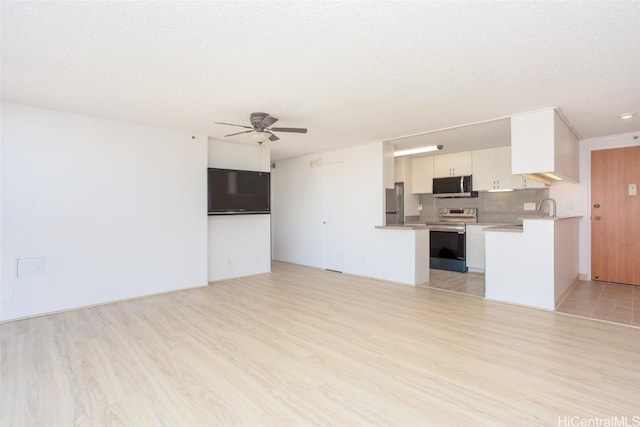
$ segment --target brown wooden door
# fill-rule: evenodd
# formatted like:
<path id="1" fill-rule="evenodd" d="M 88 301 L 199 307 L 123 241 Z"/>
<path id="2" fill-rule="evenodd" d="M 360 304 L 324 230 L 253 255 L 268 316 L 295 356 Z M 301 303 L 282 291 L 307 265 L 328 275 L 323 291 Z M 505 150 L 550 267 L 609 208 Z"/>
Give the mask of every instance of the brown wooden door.
<path id="1" fill-rule="evenodd" d="M 633 147 L 593 151 L 591 157 L 591 209 L 592 279 L 618 283 L 640 285 L 640 195 L 633 195 L 633 184 L 637 188 L 640 184 L 640 146 Z"/>

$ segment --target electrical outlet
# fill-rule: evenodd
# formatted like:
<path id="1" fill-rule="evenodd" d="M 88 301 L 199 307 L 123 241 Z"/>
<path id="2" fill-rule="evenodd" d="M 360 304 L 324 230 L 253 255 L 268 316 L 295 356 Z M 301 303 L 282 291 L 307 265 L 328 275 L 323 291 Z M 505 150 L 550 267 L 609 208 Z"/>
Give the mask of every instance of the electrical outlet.
<path id="1" fill-rule="evenodd" d="M 532 211 L 536 210 L 536 204 L 534 203 L 524 203 L 524 210 L 527 211 Z"/>

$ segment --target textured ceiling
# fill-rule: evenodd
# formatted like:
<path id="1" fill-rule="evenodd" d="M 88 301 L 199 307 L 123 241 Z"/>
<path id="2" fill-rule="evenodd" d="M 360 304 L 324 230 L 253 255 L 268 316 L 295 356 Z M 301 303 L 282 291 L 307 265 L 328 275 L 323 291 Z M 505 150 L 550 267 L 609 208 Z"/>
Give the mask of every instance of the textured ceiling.
<path id="1" fill-rule="evenodd" d="M 276 126 L 310 128 L 307 135 L 280 134 L 281 140 L 269 143 L 274 160 L 359 143 L 385 140 L 557 105 L 581 138 L 640 131 L 640 2 L 374 2 L 305 1 L 157 2 L 2 2 L 1 25 L 2 99 L 7 101 L 207 134 L 216 139 L 240 129 L 213 124 L 214 120 L 247 124 L 250 112 L 265 111 L 281 119 Z M 466 143 L 477 147 L 501 145 L 466 129 L 464 140 L 448 139 L 447 152 L 467 149 Z M 251 144 L 251 136 L 241 135 L 227 140 Z M 632 120 L 623 121 L 617 116 L 628 111 L 638 113 Z"/>

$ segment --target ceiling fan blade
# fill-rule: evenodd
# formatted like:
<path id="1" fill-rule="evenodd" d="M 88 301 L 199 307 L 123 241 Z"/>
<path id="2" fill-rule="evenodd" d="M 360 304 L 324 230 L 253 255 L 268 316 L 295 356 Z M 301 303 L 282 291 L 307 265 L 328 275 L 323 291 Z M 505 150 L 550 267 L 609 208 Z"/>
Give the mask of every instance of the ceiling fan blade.
<path id="1" fill-rule="evenodd" d="M 253 127 L 249 126 L 236 124 L 223 122 L 213 122 L 216 124 L 220 124 L 234 126 L 241 127 L 249 129 L 253 129 Z"/>
<path id="2" fill-rule="evenodd" d="M 242 134 L 254 132 L 254 131 L 252 128 L 251 130 L 245 131 L 243 131 L 226 135 L 224 135 L 224 137 L 228 137 L 237 135 Z"/>
<path id="3" fill-rule="evenodd" d="M 279 119 L 269 115 L 267 115 L 260 123 L 260 125 L 267 129 L 269 127 L 273 124 L 279 120 Z"/>
<path id="4" fill-rule="evenodd" d="M 307 133 L 307 129 L 305 128 L 298 128 L 278 127 L 273 127 L 275 128 L 270 128 L 271 131 L 280 132 L 284 132 L 303 133 Z"/>
<path id="5" fill-rule="evenodd" d="M 275 141 L 280 139 L 280 138 L 276 136 L 276 135 L 271 132 L 267 131 L 264 131 L 270 134 L 269 140 L 271 141 Z"/>

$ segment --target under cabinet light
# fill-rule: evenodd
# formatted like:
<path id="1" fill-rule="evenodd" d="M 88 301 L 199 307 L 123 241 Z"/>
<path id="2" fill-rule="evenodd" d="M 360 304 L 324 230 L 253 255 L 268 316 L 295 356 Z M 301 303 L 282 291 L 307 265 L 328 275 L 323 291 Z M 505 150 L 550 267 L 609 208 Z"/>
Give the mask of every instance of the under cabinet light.
<path id="1" fill-rule="evenodd" d="M 562 178 L 552 173 L 548 172 L 541 174 L 543 175 L 554 180 L 558 181 L 562 181 Z"/>
<path id="2" fill-rule="evenodd" d="M 417 147 L 419 148 L 408 149 L 396 151 L 394 153 L 394 157 L 406 156 L 407 155 L 417 154 L 435 151 L 441 150 L 444 147 L 441 145 L 431 145 L 433 146 Z"/>

